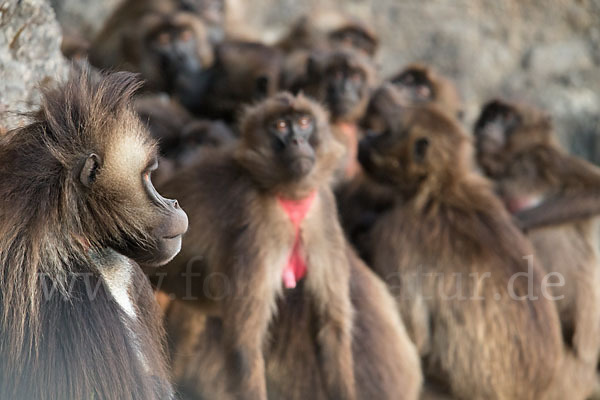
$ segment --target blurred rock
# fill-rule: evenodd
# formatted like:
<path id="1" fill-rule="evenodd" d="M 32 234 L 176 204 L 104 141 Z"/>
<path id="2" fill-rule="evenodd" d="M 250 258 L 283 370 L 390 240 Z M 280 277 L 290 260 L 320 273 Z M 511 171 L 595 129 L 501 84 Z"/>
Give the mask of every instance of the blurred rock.
<path id="1" fill-rule="evenodd" d="M 84 39 L 89 40 L 93 39 L 94 35 L 100 30 L 106 18 L 108 18 L 113 9 L 122 1 L 119 0 L 49 0 L 56 14 L 58 20 L 65 33 L 76 36 L 80 36 Z"/>
<path id="2" fill-rule="evenodd" d="M 65 77 L 68 67 L 59 50 L 61 38 L 60 29 L 52 9 L 45 0 L 0 0 L 0 130 L 14 127 L 22 123 L 22 118 L 16 113 L 30 110 L 37 103 L 39 94 L 37 90 L 38 84 Z"/>
<path id="3" fill-rule="evenodd" d="M 524 66 L 527 70 L 540 75 L 540 78 L 546 78 L 554 76 L 568 75 L 574 71 L 593 68 L 593 62 L 590 50 L 584 39 L 572 39 L 564 41 L 537 46 L 532 49 L 525 57 Z"/>

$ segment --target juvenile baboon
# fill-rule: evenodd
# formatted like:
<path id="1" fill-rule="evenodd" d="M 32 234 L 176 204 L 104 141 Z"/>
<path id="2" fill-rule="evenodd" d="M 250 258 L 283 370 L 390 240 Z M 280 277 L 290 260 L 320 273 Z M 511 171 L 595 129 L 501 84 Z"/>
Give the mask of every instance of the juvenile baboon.
<path id="1" fill-rule="evenodd" d="M 532 108 L 495 100 L 484 107 L 475 127 L 475 135 L 477 147 L 477 159 L 484 172 L 492 179 L 500 196 L 521 227 L 525 229 L 535 248 L 537 256 L 549 273 L 558 274 L 563 284 L 552 288 L 560 315 L 564 339 L 571 350 L 567 355 L 576 361 L 577 372 L 569 376 L 572 392 L 569 398 L 586 398 L 592 389 L 600 345 L 600 269 L 598 254 L 598 204 L 598 194 L 600 190 L 600 169 L 565 153 L 558 145 L 554 138 L 550 116 Z"/>
<path id="2" fill-rule="evenodd" d="M 530 244 L 512 222 L 510 217 L 485 180 L 472 171 L 469 140 L 454 120 L 432 104 L 398 110 L 387 122 L 388 129 L 382 133 L 362 139 L 359 151 L 359 159 L 368 177 L 389 192 L 394 204 L 377 218 L 367 237 L 374 271 L 385 280 L 395 296 L 408 331 L 420 352 L 427 381 L 443 388 L 454 397 L 462 399 L 544 399 L 552 396 L 555 376 L 562 360 L 562 343 L 558 314 L 553 303 L 545 296 L 541 270 L 537 265 L 522 258 L 534 254 Z"/>
<path id="3" fill-rule="evenodd" d="M 296 91 L 300 90 L 326 104 L 330 112 L 331 123 L 334 134 L 345 146 L 346 152 L 341 167 L 341 180 L 349 178 L 355 175 L 360 168 L 356 159 L 357 145 L 362 133 L 357 123 L 364 114 L 368 104 L 371 91 L 375 84 L 376 74 L 373 66 L 369 59 L 358 53 L 346 49 L 327 53 L 316 53 L 308 60 L 305 76 L 292 87 Z"/>
<path id="4" fill-rule="evenodd" d="M 267 399 L 264 347 L 267 343 L 269 324 L 273 318 L 279 299 L 294 294 L 301 299 L 313 328 L 308 335 L 314 352 L 316 373 L 328 398 L 352 399 L 357 397 L 352 347 L 354 334 L 351 266 L 347 246 L 337 220 L 334 202 L 329 183 L 342 149 L 329 130 L 327 116 L 322 108 L 302 95 L 280 93 L 249 109 L 241 121 L 241 140 L 233 151 L 205 159 L 180 174 L 162 188 L 168 193 L 178 193 L 184 207 L 190 207 L 193 224 L 186 238 L 183 253 L 171 263 L 161 288 L 183 300 L 198 297 L 192 303 L 218 317 L 218 346 L 208 346 L 209 355 L 197 358 L 206 372 L 199 378 L 221 387 L 208 391 L 215 398 Z M 200 273 L 195 284 L 185 282 L 179 276 Z M 224 369 L 212 362 L 224 357 Z M 201 229 L 204 220 L 210 224 L 210 230 Z M 394 323 L 382 319 L 381 325 Z"/>
<path id="5" fill-rule="evenodd" d="M 163 91 L 171 94 L 185 102 L 189 89 L 206 84 L 204 71 L 212 65 L 214 60 L 213 47 L 208 38 L 206 28 L 202 20 L 192 13 L 184 12 L 147 12 L 122 22 L 127 25 L 116 33 L 105 28 L 93 41 L 90 50 L 89 59 L 91 64 L 101 69 L 116 69 L 139 72 L 145 81 L 145 88 L 152 91 Z"/>
<path id="6" fill-rule="evenodd" d="M 83 399 L 172 399 L 173 393 L 166 370 L 163 348 L 163 332 L 150 285 L 137 263 L 153 266 L 165 264 L 178 253 L 187 225 L 187 217 L 175 200 L 165 199 L 156 192 L 149 178 L 156 162 L 155 145 L 138 121 L 129 104 L 131 95 L 139 85 L 132 74 L 118 73 L 104 77 L 93 77 L 86 68 L 81 68 L 61 87 L 44 89 L 41 108 L 33 114 L 28 125 L 9 132 L 0 139 L 0 335 L 0 399 L 78 400 Z"/>

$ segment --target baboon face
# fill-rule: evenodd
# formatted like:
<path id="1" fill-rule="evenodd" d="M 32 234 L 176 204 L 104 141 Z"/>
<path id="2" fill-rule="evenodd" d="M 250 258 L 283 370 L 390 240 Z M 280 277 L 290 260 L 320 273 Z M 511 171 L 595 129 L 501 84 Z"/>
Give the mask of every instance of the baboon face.
<path id="1" fill-rule="evenodd" d="M 187 13 L 178 13 L 169 17 L 149 16 L 143 23 L 149 27 L 143 41 L 149 60 L 142 60 L 141 69 L 152 67 L 158 67 L 158 79 L 167 81 L 165 90 L 170 91 L 176 80 L 181 79 L 191 80 L 211 65 L 214 57 L 212 47 L 208 39 L 206 30 L 203 23 L 196 17 Z"/>
<path id="2" fill-rule="evenodd" d="M 384 131 L 380 133 L 370 133 L 360 142 L 358 155 L 359 161 L 367 173 L 381 183 L 393 185 L 402 190 L 415 191 L 429 176 L 439 176 L 443 175 L 452 168 L 459 169 L 462 164 L 461 159 L 467 138 L 451 119 L 434 107 L 430 106 L 423 106 L 401 111 L 402 117 L 388 122 Z"/>
<path id="3" fill-rule="evenodd" d="M 494 100 L 485 105 L 475 125 L 474 133 L 477 153 L 477 160 L 487 175 L 494 177 L 505 172 L 506 168 L 510 168 L 511 161 L 517 154 L 523 154 L 539 145 L 548 146 L 556 146 L 553 136 L 552 118 L 542 111 L 527 105 L 510 103 L 499 100 Z"/>
<path id="4" fill-rule="evenodd" d="M 408 68 L 390 81 L 399 89 L 399 90 L 404 97 L 412 104 L 432 101 L 435 96 L 433 85 L 428 75 L 427 71 L 415 68 Z"/>
<path id="5" fill-rule="evenodd" d="M 475 133 L 477 149 L 485 153 L 495 153 L 503 150 L 506 144 L 506 140 L 513 130 L 519 123 L 520 118 L 516 110 L 508 105 L 498 101 L 494 101 L 486 106 L 483 110 L 476 124 Z"/>
<path id="6" fill-rule="evenodd" d="M 373 77 L 373 69 L 368 59 L 360 53 L 348 50 L 343 50 L 321 55 L 317 51 L 308 59 L 307 74 L 313 85 L 311 95 L 326 103 L 333 119 L 352 122 L 361 117 L 365 110 L 368 103 L 370 92 L 370 87 Z"/>
<path id="7" fill-rule="evenodd" d="M 111 226 L 113 238 L 109 237 L 107 245 L 138 262 L 147 265 L 161 265 L 171 260 L 180 251 L 183 234 L 187 231 L 188 221 L 187 216 L 176 201 L 162 197 L 153 186 L 151 178 L 152 173 L 158 166 L 156 146 L 131 114 L 127 119 L 129 123 L 114 128 L 134 133 L 126 133 L 102 151 L 91 153 L 82 161 L 78 175 L 79 183 L 84 187 L 83 192 L 91 204 L 97 205 L 99 210 L 90 210 L 99 225 Z"/>
<path id="8" fill-rule="evenodd" d="M 268 133 L 272 151 L 278 158 L 280 167 L 288 171 L 289 174 L 294 177 L 301 177 L 307 175 L 314 166 L 316 157 L 315 154 L 315 146 L 318 145 L 318 140 L 315 130 L 315 121 L 312 113 L 289 110 L 289 112 L 277 115 L 269 121 L 268 120 L 264 130 Z"/>
<path id="9" fill-rule="evenodd" d="M 507 104 L 500 101 L 492 101 L 486 105 L 476 123 L 474 132 L 477 157 L 479 163 L 486 173 L 492 175 L 503 167 L 503 157 L 508 155 L 508 143 L 510 138 L 521 123 L 521 118 L 516 109 Z"/>
<path id="10" fill-rule="evenodd" d="M 334 115 L 343 116 L 351 113 L 359 106 L 366 95 L 366 76 L 364 71 L 358 67 L 349 65 L 345 63 L 336 63 L 329 66 L 325 72 L 325 81 L 327 82 L 326 91 L 326 101 Z"/>
<path id="11" fill-rule="evenodd" d="M 368 55 L 373 56 L 377 49 L 378 44 L 376 39 L 364 30 L 357 27 L 351 26 L 349 27 L 345 27 L 334 31 L 330 33 L 329 38 L 334 46 L 344 46 L 361 51 Z"/>
<path id="12" fill-rule="evenodd" d="M 238 160 L 261 182 L 267 186 L 282 184 L 301 184 L 318 185 L 325 176 L 332 172 L 343 150 L 341 144 L 334 139 L 329 129 L 327 116 L 321 106 L 302 95 L 294 96 L 288 93 L 279 93 L 250 108 L 242 119 L 241 126 L 241 140 L 238 146 Z"/>

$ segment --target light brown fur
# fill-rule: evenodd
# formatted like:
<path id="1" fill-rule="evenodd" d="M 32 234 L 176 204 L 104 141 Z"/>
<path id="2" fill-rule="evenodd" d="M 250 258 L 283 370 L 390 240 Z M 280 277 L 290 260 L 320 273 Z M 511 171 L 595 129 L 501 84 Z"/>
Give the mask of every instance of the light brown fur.
<path id="1" fill-rule="evenodd" d="M 401 91 L 407 87 L 402 83 L 401 78 L 407 74 L 412 74 L 420 80 L 427 84 L 430 90 L 430 94 L 428 98 L 424 100 L 435 104 L 452 116 L 460 120 L 463 118 L 464 106 L 460 97 L 457 87 L 452 81 L 438 73 L 433 67 L 422 63 L 414 63 L 408 65 L 387 80 L 398 86 Z M 408 104 L 416 104 L 417 102 L 409 100 Z"/>
<path id="2" fill-rule="evenodd" d="M 532 108 L 498 101 L 489 104 L 477 123 L 476 133 L 478 148 L 477 157 L 482 168 L 494 181 L 498 192 L 521 226 L 525 229 L 535 248 L 536 253 L 548 273 L 560 273 L 565 285 L 553 288 L 552 293 L 562 299 L 556 301 L 565 339 L 568 344 L 567 365 L 561 370 L 569 390 L 568 397 L 575 399 L 588 397 L 595 382 L 595 373 L 600 347 L 600 270 L 598 250 L 598 239 L 599 219 L 586 209 L 586 199 L 598 198 L 596 194 L 600 188 L 600 171 L 595 167 L 565 153 L 558 145 L 553 137 L 552 125 L 548 116 Z M 485 129 L 499 129 L 507 141 L 495 150 L 485 143 L 491 131 Z M 500 112 L 512 113 L 510 118 L 515 118 L 511 124 L 498 120 L 495 128 L 490 125 Z"/>
<path id="3" fill-rule="evenodd" d="M 151 37 L 167 27 L 172 28 L 187 29 L 195 42 L 194 56 L 197 60 L 198 65 L 205 69 L 211 66 L 214 60 L 213 47 L 209 40 L 205 24 L 199 17 L 191 13 L 177 10 L 169 6 L 169 1 L 164 2 L 165 6 L 157 6 L 163 2 L 152 2 L 140 10 L 138 2 L 125 2 L 106 23 L 104 27 L 92 42 L 89 52 L 89 60 L 91 64 L 100 69 L 112 69 L 123 70 L 140 73 L 145 81 L 145 88 L 154 91 L 170 91 L 172 84 L 168 81 L 174 77 L 164 76 L 168 73 L 161 69 L 161 59 L 152 49 L 150 43 Z M 133 7 L 128 10 L 127 5 Z"/>
<path id="4" fill-rule="evenodd" d="M 553 303 L 541 295 L 542 270 L 534 263 L 531 275 L 533 299 L 516 300 L 510 297 L 508 290 L 511 277 L 528 270 L 524 257 L 534 253 L 531 245 L 512 223 L 508 214 L 493 193 L 488 182 L 472 172 L 470 162 L 470 144 L 466 135 L 455 122 L 433 105 L 405 109 L 388 121 L 389 132 L 363 143 L 361 160 L 369 178 L 386 188 L 395 201 L 375 221 L 366 239 L 375 272 L 386 282 L 396 297 L 404 322 L 423 359 L 423 367 L 428 382 L 437 384 L 454 397 L 462 399 L 540 399 L 553 397 L 552 385 L 562 360 L 562 344 L 558 314 Z M 515 296 L 527 295 L 527 281 L 521 277 L 513 281 Z"/>
<path id="5" fill-rule="evenodd" d="M 163 346 L 164 335 L 150 285 L 137 264 L 157 248 L 153 231 L 163 218 L 149 198 L 142 184 L 146 166 L 155 154 L 155 145 L 138 121 L 130 106 L 130 97 L 139 86 L 132 74 L 121 73 L 99 78 L 84 68 L 75 71 L 65 84 L 44 90 L 40 109 L 31 114 L 29 123 L 0 137 L 0 313 L 0 399 L 76 400 L 94 398 L 110 400 L 160 400 L 173 398 L 173 392 L 167 376 Z M 90 159 L 101 161 L 89 174 L 81 175 Z M 122 249 L 139 246 L 142 251 L 126 257 Z"/>
<path id="6" fill-rule="evenodd" d="M 279 94 L 249 109 L 241 123 L 241 142 L 233 152 L 214 156 L 186 171 L 163 188 L 168 193 L 178 193 L 180 201 L 191 210 L 193 223 L 181 256 L 172 263 L 162 289 L 182 296 L 185 288 L 170 279 L 182 272 L 190 261 L 196 272 L 219 274 L 228 282 L 224 285 L 199 278 L 190 293 L 198 299 L 188 302 L 219 318 L 210 318 L 200 342 L 195 344 L 192 359 L 182 360 L 190 365 L 179 372 L 178 379 L 184 391 L 219 398 L 305 398 L 314 394 L 340 399 L 369 398 L 369 392 L 379 399 L 415 398 L 419 392 L 420 380 L 414 348 L 408 343 L 401 322 L 390 313 L 391 300 L 383 287 L 350 252 L 341 232 L 329 183 L 341 150 L 329 131 L 326 114 L 317 104 L 300 95 Z M 314 117 L 318 141 L 316 146 L 317 164 L 308 175 L 298 180 L 290 180 L 270 148 L 266 129 L 273 118 L 287 114 L 292 110 L 307 112 Z M 307 275 L 295 289 L 282 289 L 282 269 L 287 259 L 293 238 L 290 224 L 275 197 L 302 198 L 316 188 L 318 192 L 315 202 L 302 224 L 302 239 L 308 265 Z M 207 291 L 213 293 L 213 301 L 207 301 Z M 215 294 L 226 294 L 222 299 L 215 301 Z M 298 362 L 294 355 L 301 356 L 307 363 Z M 372 372 L 380 382 L 370 381 Z"/>

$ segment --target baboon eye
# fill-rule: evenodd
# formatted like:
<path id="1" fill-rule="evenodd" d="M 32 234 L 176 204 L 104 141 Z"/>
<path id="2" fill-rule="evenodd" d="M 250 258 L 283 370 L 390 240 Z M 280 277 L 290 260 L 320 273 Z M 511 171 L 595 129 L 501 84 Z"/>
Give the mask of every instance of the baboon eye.
<path id="1" fill-rule="evenodd" d="M 279 132 L 283 133 L 287 132 L 288 128 L 288 125 L 286 121 L 282 119 L 275 121 L 275 127 Z"/>
<path id="2" fill-rule="evenodd" d="M 192 32 L 190 29 L 186 29 L 182 31 L 181 31 L 179 35 L 179 39 L 184 42 L 186 42 L 192 39 Z"/>
<path id="3" fill-rule="evenodd" d="M 161 32 L 156 38 L 156 43 L 157 43 L 162 46 L 167 45 L 170 43 L 171 37 L 170 39 L 170 34 L 167 32 Z"/>
<path id="4" fill-rule="evenodd" d="M 306 116 L 301 116 L 298 120 L 298 125 L 300 129 L 305 130 L 309 128 L 311 124 L 312 121 L 310 117 L 305 115 Z"/>

